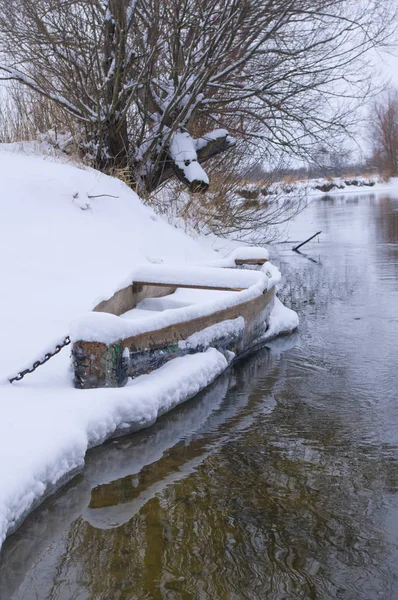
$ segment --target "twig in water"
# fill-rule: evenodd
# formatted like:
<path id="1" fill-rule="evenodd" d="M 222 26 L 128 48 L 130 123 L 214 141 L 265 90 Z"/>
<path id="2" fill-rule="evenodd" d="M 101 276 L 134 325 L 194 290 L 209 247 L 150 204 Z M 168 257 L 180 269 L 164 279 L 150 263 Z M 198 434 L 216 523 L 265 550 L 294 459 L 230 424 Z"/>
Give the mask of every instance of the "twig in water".
<path id="1" fill-rule="evenodd" d="M 291 249 L 294 251 L 298 251 L 298 249 L 302 247 L 302 246 L 306 244 L 317 236 L 321 233 L 323 232 L 321 231 L 319 231 L 309 238 L 303 242 L 296 246 Z"/>
<path id="2" fill-rule="evenodd" d="M 88 195 L 87 193 L 87 197 L 91 199 L 102 197 L 106 197 L 119 198 L 119 196 L 116 196 L 108 194 L 92 195 Z"/>

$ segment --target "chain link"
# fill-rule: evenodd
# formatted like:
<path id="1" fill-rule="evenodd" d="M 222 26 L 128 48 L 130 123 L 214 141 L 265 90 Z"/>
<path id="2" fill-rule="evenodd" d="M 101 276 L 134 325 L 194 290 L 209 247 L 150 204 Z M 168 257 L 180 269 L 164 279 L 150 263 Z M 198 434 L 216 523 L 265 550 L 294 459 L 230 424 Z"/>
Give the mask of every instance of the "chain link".
<path id="1" fill-rule="evenodd" d="M 46 363 L 51 358 L 57 354 L 65 347 L 71 343 L 70 337 L 66 336 L 62 343 L 56 345 L 54 352 L 49 352 L 44 355 L 44 358 L 33 363 L 32 367 L 19 372 L 17 375 L 9 379 L 10 383 L 21 380 L 28 374 L 32 373 L 39 367 Z"/>

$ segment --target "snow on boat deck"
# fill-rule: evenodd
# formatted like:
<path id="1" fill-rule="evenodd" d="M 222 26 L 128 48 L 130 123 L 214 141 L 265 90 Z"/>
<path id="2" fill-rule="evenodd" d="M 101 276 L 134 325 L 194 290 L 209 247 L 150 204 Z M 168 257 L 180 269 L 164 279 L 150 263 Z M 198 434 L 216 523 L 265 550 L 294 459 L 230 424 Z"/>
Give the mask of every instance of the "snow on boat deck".
<path id="1" fill-rule="evenodd" d="M 258 271 L 237 269 L 197 266 L 185 266 L 185 269 L 180 265 L 155 265 L 145 265 L 135 268 L 132 274 L 132 281 L 166 285 L 172 283 L 178 286 L 189 286 L 197 289 L 203 286 L 213 288 L 224 288 L 238 291 L 244 289 L 248 288 L 257 283 L 261 277 Z"/>
<path id="2" fill-rule="evenodd" d="M 145 275 L 145 281 L 151 283 L 167 282 L 167 285 L 191 285 L 195 283 L 217 287 L 226 285 L 232 289 L 239 289 L 243 286 L 242 291 L 232 291 L 221 293 L 217 290 L 192 290 L 200 301 L 186 303 L 182 306 L 148 313 L 129 311 L 129 316 L 122 318 L 113 314 L 101 312 L 90 312 L 76 320 L 71 324 L 70 335 L 72 341 L 101 342 L 109 345 L 119 340 L 124 339 L 202 317 L 249 301 L 262 294 L 273 287 L 278 279 L 275 275 L 265 273 L 265 266 L 259 271 L 254 271 L 235 269 L 225 269 L 210 267 L 177 267 L 151 265 L 135 269 L 132 275 L 132 281 L 136 281 Z M 167 306 L 167 296 L 153 302 L 152 306 Z M 137 307 L 139 311 L 145 310 L 145 306 L 140 303 Z M 151 300 L 147 300 L 146 307 L 151 306 Z M 189 297 L 186 293 L 185 298 Z"/>
<path id="3" fill-rule="evenodd" d="M 150 318 L 154 316 L 154 313 L 160 313 L 199 304 L 212 303 L 225 300 L 236 295 L 237 292 L 229 292 L 214 290 L 205 290 L 190 288 L 178 288 L 175 292 L 166 296 L 145 299 L 138 303 L 136 307 L 120 315 L 120 319 L 139 320 L 145 318 Z"/>

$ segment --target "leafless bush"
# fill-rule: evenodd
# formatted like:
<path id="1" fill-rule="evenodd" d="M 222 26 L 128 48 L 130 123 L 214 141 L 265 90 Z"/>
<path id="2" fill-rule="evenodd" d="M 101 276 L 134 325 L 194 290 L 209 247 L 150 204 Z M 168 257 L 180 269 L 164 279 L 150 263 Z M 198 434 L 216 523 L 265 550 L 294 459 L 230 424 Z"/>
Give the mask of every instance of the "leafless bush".
<path id="1" fill-rule="evenodd" d="M 69 116 L 64 114 L 57 106 L 41 95 L 29 89 L 11 84 L 1 90 L 0 101 L 0 143 L 7 143 L 25 141 L 46 141 L 55 148 L 65 149 L 65 140 L 69 138 L 69 152 L 76 151 L 78 144 L 76 136 L 77 132 Z M 76 140 L 72 150 L 72 139 Z"/>
<path id="2" fill-rule="evenodd" d="M 37 138 L 38 128 L 33 121 L 32 115 L 26 92 L 20 88 L 13 88 L 9 87 L 6 92 L 0 96 L 0 143 L 8 143 L 34 139 Z"/>
<path id="3" fill-rule="evenodd" d="M 398 175 L 398 90 L 390 89 L 385 92 L 382 98 L 374 102 L 371 111 L 370 121 L 371 129 L 371 140 L 373 148 L 373 153 L 371 161 L 378 169 L 385 179 Z"/>
<path id="4" fill-rule="evenodd" d="M 58 120 L 64 125 L 69 121 L 73 134 L 78 131 L 81 151 L 103 169 L 130 169 L 129 179 L 142 190 L 150 192 L 175 175 L 192 190 L 207 190 L 208 178 L 201 165 L 236 146 L 233 138 L 254 141 L 269 158 L 280 152 L 298 156 L 308 155 L 318 141 L 336 139 L 345 133 L 353 121 L 355 103 L 349 99 L 365 97 L 369 87 L 368 50 L 385 42 L 393 29 L 394 7 L 390 0 L 298 0 L 282 2 L 277 0 L 83 0 L 0 0 L 0 69 L 5 79 L 16 81 L 39 94 L 59 110 Z"/>
<path id="5" fill-rule="evenodd" d="M 307 201 L 306 186 L 284 181 L 282 176 L 283 164 L 277 165 L 262 180 L 254 182 L 246 178 L 252 167 L 242 168 L 244 164 L 250 165 L 245 149 L 240 146 L 240 153 L 235 152 L 212 165 L 210 171 L 212 182 L 211 188 L 205 194 L 196 194 L 189 191 L 181 183 L 169 182 L 147 200 L 151 205 L 173 223 L 178 222 L 188 231 L 203 235 L 212 233 L 222 237 L 227 237 L 247 242 L 262 244 L 270 242 L 282 237 L 287 222 L 305 208 Z"/>

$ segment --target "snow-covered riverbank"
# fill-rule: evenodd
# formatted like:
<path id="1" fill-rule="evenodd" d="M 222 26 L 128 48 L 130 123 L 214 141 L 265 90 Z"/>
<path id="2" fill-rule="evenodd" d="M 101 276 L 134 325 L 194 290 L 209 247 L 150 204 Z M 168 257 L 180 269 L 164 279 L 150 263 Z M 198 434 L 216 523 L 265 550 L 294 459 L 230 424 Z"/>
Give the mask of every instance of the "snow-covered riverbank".
<path id="1" fill-rule="evenodd" d="M 136 264 L 159 263 L 217 265 L 224 256 L 212 249 L 209 241 L 192 239 L 182 231 L 166 223 L 139 200 L 138 196 L 120 181 L 58 159 L 16 151 L 14 147 L 0 146 L 0 172 L 2 182 L 0 232 L 0 256 L 2 280 L 0 303 L 1 356 L 0 371 L 0 546 L 6 537 L 35 506 L 83 467 L 86 450 L 110 437 L 149 426 L 162 414 L 194 395 L 218 376 L 228 365 L 223 355 L 211 347 L 207 352 L 174 360 L 154 373 L 137 378 L 123 389 L 82 391 L 73 389 L 69 353 L 66 349 L 23 381 L 10 385 L 6 379 L 33 361 L 69 333 L 70 322 L 90 310 L 103 298 L 112 295 Z M 297 315 L 277 302 L 271 318 L 271 335 L 294 328 L 297 324 Z"/>
<path id="2" fill-rule="evenodd" d="M 277 198 L 295 196 L 311 199 L 327 196 L 368 193 L 388 193 L 397 189 L 398 185 L 398 178 L 392 178 L 387 181 L 383 180 L 380 176 L 376 176 L 369 177 L 359 176 L 341 177 L 279 181 L 269 184 L 266 182 L 255 182 L 247 183 L 237 190 L 237 194 L 246 199 L 248 193 L 250 198 L 256 199 L 262 195 L 267 198 Z"/>
<path id="3" fill-rule="evenodd" d="M 305 184 L 301 182 L 301 185 L 306 185 L 308 190 L 308 195 L 312 198 L 316 197 L 367 193 L 371 192 L 376 193 L 390 193 L 398 187 L 398 178 L 392 178 L 388 181 L 385 181 L 381 178 L 377 176 L 371 177 L 356 176 L 348 178 L 337 177 L 326 179 L 319 179 L 309 180 Z"/>

